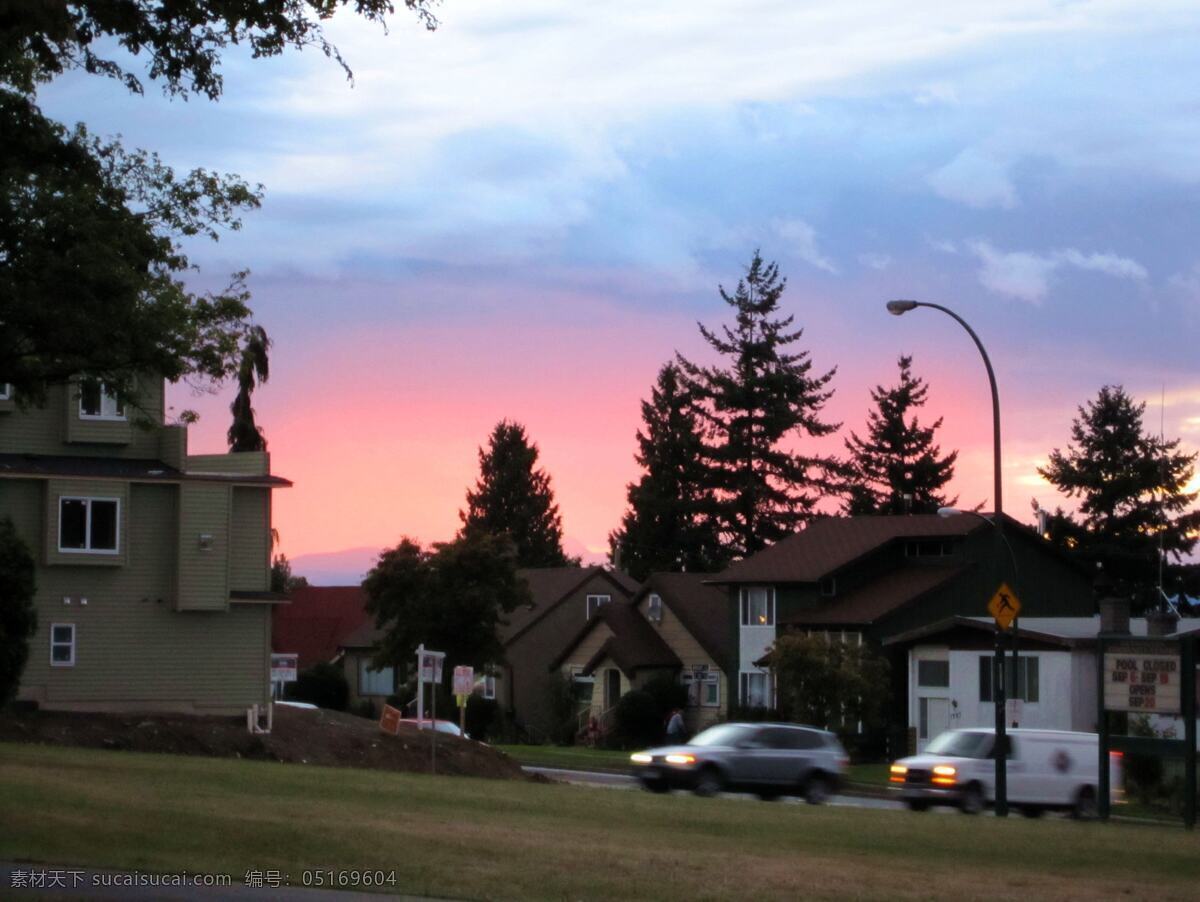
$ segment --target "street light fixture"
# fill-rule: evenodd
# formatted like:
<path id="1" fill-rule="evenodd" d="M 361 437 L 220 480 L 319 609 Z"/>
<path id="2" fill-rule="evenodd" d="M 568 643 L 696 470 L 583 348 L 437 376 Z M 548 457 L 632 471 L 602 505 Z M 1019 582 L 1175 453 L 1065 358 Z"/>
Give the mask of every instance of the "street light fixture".
<path id="1" fill-rule="evenodd" d="M 990 359 L 979 337 L 966 321 L 952 310 L 938 304 L 913 300 L 890 300 L 886 306 L 889 313 L 899 316 L 920 307 L 926 307 L 940 311 L 951 317 L 968 332 L 980 353 L 985 366 L 991 391 L 993 420 L 994 522 L 998 543 L 1008 544 L 1003 532 L 1000 425 L 998 389 Z M 993 686 L 993 696 L 995 704 L 995 813 L 997 817 L 1006 817 L 1008 812 L 1007 795 L 1007 747 L 1005 682 L 1003 638 L 998 625 L 995 636 L 995 658 Z"/>

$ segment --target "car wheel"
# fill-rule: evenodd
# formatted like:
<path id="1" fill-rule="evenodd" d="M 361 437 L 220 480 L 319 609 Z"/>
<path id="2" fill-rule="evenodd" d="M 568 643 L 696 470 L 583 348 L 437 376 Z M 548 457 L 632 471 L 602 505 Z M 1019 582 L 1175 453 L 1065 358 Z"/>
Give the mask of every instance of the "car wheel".
<path id="1" fill-rule="evenodd" d="M 816 774 L 809 778 L 805 786 L 804 799 L 809 805 L 817 805 L 826 803 L 832 795 L 832 786 L 828 778 L 821 774 Z"/>
<path id="2" fill-rule="evenodd" d="M 909 810 L 915 812 L 926 812 L 929 807 L 929 803 L 924 800 L 913 799 L 906 802 L 906 803 Z"/>
<path id="3" fill-rule="evenodd" d="M 1073 818 L 1080 820 L 1092 820 L 1098 816 L 1098 808 L 1095 791 L 1091 786 L 1084 786 L 1078 793 L 1071 814 Z"/>
<path id="4" fill-rule="evenodd" d="M 982 812 L 984 807 L 984 798 L 982 789 L 978 783 L 972 783 L 965 787 L 960 798 L 959 806 L 962 813 L 970 815 L 976 815 Z"/>
<path id="5" fill-rule="evenodd" d="M 706 797 L 715 796 L 724 789 L 724 781 L 719 771 L 712 767 L 706 767 L 698 776 L 694 788 L 694 793 L 699 796 Z"/>

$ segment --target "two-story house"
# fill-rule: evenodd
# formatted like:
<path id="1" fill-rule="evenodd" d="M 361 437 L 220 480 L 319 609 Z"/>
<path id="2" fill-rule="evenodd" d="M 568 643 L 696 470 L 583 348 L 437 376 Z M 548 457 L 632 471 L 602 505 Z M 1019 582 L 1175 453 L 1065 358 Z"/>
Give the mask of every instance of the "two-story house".
<path id="1" fill-rule="evenodd" d="M 267 453 L 188 455 L 186 426 L 165 424 L 165 385 L 161 379 L 139 379 L 134 400 L 123 404 L 99 383 L 80 381 L 50 387 L 45 405 L 21 411 L 7 390 L 0 392 L 0 516 L 9 516 L 36 559 L 38 625 L 17 697 L 48 708 L 82 710 L 162 710 L 234 714 L 270 699 L 271 605 L 285 599 L 270 592 L 271 491 L 291 483 L 270 473 Z"/>
<path id="2" fill-rule="evenodd" d="M 952 617 L 986 615 L 986 604 L 1002 581 L 1009 583 L 1023 603 L 1025 617 L 1091 617 L 1095 606 L 1088 573 L 1025 526 L 1007 518 L 1003 542 L 990 521 L 976 514 L 932 515 L 833 517 L 816 520 L 802 531 L 732 565 L 708 582 L 728 589 L 730 625 L 733 633 L 731 671 L 737 675 L 737 702 L 744 706 L 774 707 L 776 693 L 767 655 L 777 636 L 789 630 L 821 633 L 842 641 L 867 642 L 878 649 L 891 637 Z M 897 724 L 907 723 L 906 660 L 900 652 L 891 648 L 894 715 Z"/>

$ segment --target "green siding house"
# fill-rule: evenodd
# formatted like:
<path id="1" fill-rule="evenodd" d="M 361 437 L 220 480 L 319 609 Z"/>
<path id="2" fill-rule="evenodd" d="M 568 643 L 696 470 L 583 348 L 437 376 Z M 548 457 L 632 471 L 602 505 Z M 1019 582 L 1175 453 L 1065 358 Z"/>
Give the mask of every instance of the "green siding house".
<path id="1" fill-rule="evenodd" d="M 139 384 L 135 403 L 122 404 L 97 383 L 76 382 L 51 388 L 45 406 L 21 410 L 5 386 L 0 386 L 0 516 L 9 516 L 36 558 L 38 625 L 17 697 L 53 709 L 239 714 L 270 699 L 271 605 L 284 599 L 270 593 L 271 490 L 291 483 L 271 474 L 265 452 L 188 456 L 186 426 L 165 424 L 163 382 L 149 379 Z"/>

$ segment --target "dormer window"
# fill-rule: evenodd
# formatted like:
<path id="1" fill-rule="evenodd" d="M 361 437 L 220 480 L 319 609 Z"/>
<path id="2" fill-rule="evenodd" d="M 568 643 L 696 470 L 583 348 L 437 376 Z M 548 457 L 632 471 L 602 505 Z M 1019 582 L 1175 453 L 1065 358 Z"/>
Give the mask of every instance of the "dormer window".
<path id="1" fill-rule="evenodd" d="M 603 595 L 597 594 L 595 595 L 588 595 L 586 599 L 586 617 L 590 619 L 595 612 L 603 605 L 608 603 L 612 600 L 610 595 Z"/>
<path id="2" fill-rule="evenodd" d="M 80 383 L 80 393 L 79 414 L 82 419 L 125 420 L 125 405 L 109 389 L 104 383 L 94 380 L 86 380 Z"/>
<path id="3" fill-rule="evenodd" d="M 775 601 L 773 588 L 767 587 L 746 587 L 741 589 L 741 625 L 745 627 L 775 627 Z"/>
<path id="4" fill-rule="evenodd" d="M 662 623 L 662 597 L 656 593 L 652 593 L 648 598 L 647 611 L 647 617 L 649 621 L 656 623 Z"/>
<path id="5" fill-rule="evenodd" d="M 911 540 L 906 543 L 906 557 L 940 557 L 952 554 L 952 547 L 950 542 L 936 539 L 925 539 L 921 540 Z"/>

